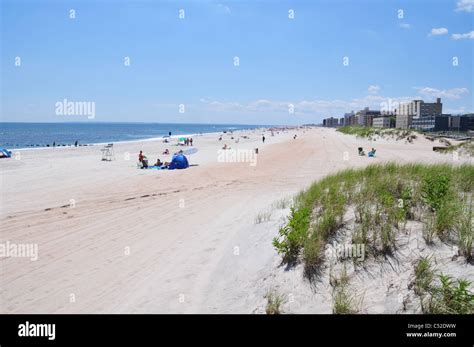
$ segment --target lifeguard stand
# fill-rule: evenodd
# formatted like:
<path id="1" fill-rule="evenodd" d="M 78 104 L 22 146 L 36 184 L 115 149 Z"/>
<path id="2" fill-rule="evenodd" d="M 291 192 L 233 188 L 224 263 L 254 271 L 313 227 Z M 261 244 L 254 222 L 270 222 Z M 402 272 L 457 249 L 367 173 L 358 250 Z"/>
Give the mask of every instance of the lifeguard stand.
<path id="1" fill-rule="evenodd" d="M 106 145 L 101 149 L 102 153 L 102 161 L 111 161 L 115 159 L 115 155 L 114 150 L 113 143 L 111 143 Z"/>

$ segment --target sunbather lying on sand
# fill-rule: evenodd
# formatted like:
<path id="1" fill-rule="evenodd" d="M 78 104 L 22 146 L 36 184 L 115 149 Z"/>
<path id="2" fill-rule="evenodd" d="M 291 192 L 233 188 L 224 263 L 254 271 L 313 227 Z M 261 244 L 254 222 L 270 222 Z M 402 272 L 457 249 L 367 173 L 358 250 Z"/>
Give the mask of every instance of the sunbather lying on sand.
<path id="1" fill-rule="evenodd" d="M 169 155 L 169 150 L 167 149 L 161 154 L 165 155 Z"/>
<path id="2" fill-rule="evenodd" d="M 226 143 L 222 148 L 224 150 L 231 149 L 231 148 L 229 145 L 228 147 Z"/>

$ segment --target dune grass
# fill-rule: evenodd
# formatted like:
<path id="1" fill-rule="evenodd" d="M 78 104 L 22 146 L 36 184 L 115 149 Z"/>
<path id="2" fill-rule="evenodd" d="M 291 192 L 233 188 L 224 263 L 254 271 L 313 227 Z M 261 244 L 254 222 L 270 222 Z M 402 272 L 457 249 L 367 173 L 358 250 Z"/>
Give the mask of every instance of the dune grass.
<path id="1" fill-rule="evenodd" d="M 421 306 L 423 313 L 434 314 L 474 314 L 474 294 L 470 288 L 473 284 L 465 279 L 455 279 L 451 276 L 443 274 L 438 274 L 436 270 L 432 266 L 430 258 L 426 257 L 421 257 L 415 265 L 414 291 L 420 298 Z"/>
<path id="2" fill-rule="evenodd" d="M 257 214 L 254 219 L 254 224 L 260 224 L 269 221 L 271 218 L 272 212 L 270 211 L 262 211 Z"/>
<path id="3" fill-rule="evenodd" d="M 266 314 L 273 315 L 280 314 L 282 313 L 281 306 L 285 301 L 283 297 L 271 291 L 264 296 L 267 300 L 266 310 Z"/>
<path id="4" fill-rule="evenodd" d="M 272 208 L 277 209 L 285 209 L 292 206 L 292 198 L 288 197 L 285 198 L 283 198 L 276 201 L 272 204 Z"/>
<path id="5" fill-rule="evenodd" d="M 334 314 L 354 314 L 360 312 L 360 306 L 361 302 L 355 293 L 354 294 L 349 285 L 349 278 L 347 274 L 346 268 L 344 267 L 341 272 L 340 276 L 333 276 L 331 273 L 330 280 L 330 284 L 333 289 L 332 293 L 333 311 Z"/>
<path id="6" fill-rule="evenodd" d="M 287 224 L 279 230 L 279 236 L 273 239 L 273 245 L 282 256 L 285 262 L 303 261 L 306 270 L 311 273 L 318 269 L 324 258 L 324 247 L 344 223 L 344 215 L 349 211 L 354 210 L 355 223 L 352 242 L 365 245 L 366 253 L 375 257 L 391 255 L 396 246 L 396 233 L 403 230 L 408 220 L 423 221 L 432 218 L 430 242 L 437 238 L 463 245 L 463 254 L 468 258 L 472 257 L 472 220 L 472 196 L 474 189 L 474 165 L 451 166 L 446 164 L 434 165 L 413 164 L 401 165 L 392 164 L 373 165 L 357 170 L 351 169 L 342 171 L 314 183 L 306 190 L 296 196 Z"/>
<path id="7" fill-rule="evenodd" d="M 354 135 L 358 137 L 365 138 L 372 140 L 377 137 L 386 138 L 393 138 L 397 140 L 405 139 L 410 142 L 417 138 L 416 132 L 412 130 L 408 130 L 392 128 L 377 128 L 361 126 L 344 126 L 337 129 L 339 132 L 350 135 Z"/>
<path id="8" fill-rule="evenodd" d="M 460 156 L 464 155 L 472 157 L 474 157 L 474 140 L 471 139 L 471 140 L 463 142 L 460 143 L 455 145 L 450 144 L 440 153 L 450 153 L 457 152 Z"/>

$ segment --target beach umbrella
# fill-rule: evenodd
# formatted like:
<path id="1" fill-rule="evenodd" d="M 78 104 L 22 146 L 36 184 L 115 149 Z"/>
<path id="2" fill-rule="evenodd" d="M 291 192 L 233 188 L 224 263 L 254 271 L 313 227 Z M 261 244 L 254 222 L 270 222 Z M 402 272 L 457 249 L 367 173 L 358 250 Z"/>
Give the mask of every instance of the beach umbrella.
<path id="1" fill-rule="evenodd" d="M 7 149 L 0 147 L 0 151 L 3 155 L 3 157 L 5 157 L 10 158 L 11 156 L 11 151 L 8 151 Z"/>

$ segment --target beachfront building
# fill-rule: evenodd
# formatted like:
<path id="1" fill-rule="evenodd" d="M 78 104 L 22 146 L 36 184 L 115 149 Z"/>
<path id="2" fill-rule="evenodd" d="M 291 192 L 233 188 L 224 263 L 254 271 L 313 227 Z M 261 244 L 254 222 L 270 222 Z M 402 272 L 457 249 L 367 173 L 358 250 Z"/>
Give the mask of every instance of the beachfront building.
<path id="1" fill-rule="evenodd" d="M 351 113 L 345 113 L 344 116 L 344 125 L 349 126 L 357 125 L 357 119 L 355 115 L 354 111 L 349 112 Z"/>
<path id="2" fill-rule="evenodd" d="M 345 119 L 346 118 L 343 117 L 339 118 L 339 126 L 345 126 Z"/>
<path id="3" fill-rule="evenodd" d="M 373 125 L 371 125 L 375 128 L 390 128 L 395 126 L 394 122 L 394 118 L 389 116 L 382 116 L 380 117 L 374 117 L 373 120 Z"/>
<path id="4" fill-rule="evenodd" d="M 426 115 L 426 116 L 415 118 L 413 118 L 411 128 L 416 130 L 423 131 L 431 131 L 429 132 L 438 131 L 446 131 L 450 130 L 450 125 L 451 115 Z"/>
<path id="5" fill-rule="evenodd" d="M 357 123 L 359 126 L 363 126 L 372 127 L 373 123 L 373 118 L 381 115 L 381 111 L 370 110 L 369 107 L 366 107 L 362 110 L 357 112 L 356 115 L 357 119 Z"/>
<path id="6" fill-rule="evenodd" d="M 449 127 L 451 131 L 466 132 L 470 130 L 474 130 L 474 114 L 467 114 L 463 115 L 459 115 L 450 117 L 450 122 Z"/>
<path id="7" fill-rule="evenodd" d="M 339 125 L 339 121 L 338 118 L 330 117 L 331 118 L 323 119 L 323 126 L 326 127 L 337 127 Z"/>
<path id="8" fill-rule="evenodd" d="M 438 97 L 435 103 L 426 103 L 422 100 L 415 100 L 405 103 L 401 103 L 398 108 L 396 112 L 396 127 L 403 129 L 409 129 L 412 125 L 414 119 L 427 116 L 440 116 L 442 113 L 442 106 L 441 99 Z M 418 121 L 417 124 L 424 124 L 424 121 Z"/>

